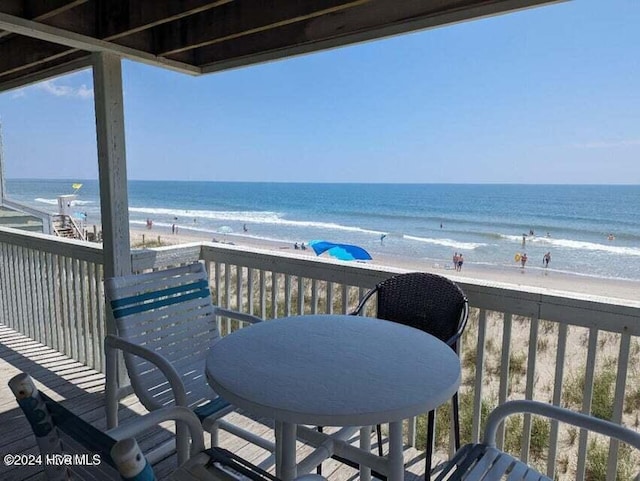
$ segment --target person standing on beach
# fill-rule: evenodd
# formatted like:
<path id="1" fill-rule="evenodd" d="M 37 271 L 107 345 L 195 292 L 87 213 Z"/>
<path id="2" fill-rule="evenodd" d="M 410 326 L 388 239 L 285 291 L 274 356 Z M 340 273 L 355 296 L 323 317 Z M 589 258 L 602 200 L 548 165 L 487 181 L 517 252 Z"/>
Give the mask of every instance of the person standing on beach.
<path id="1" fill-rule="evenodd" d="M 523 268 L 524 268 L 528 259 L 526 253 L 523 253 L 520 259 L 521 260 L 521 264 Z"/>
<path id="2" fill-rule="evenodd" d="M 460 272 L 462 268 L 464 260 L 463 257 L 464 256 L 460 253 L 458 256 L 457 267 L 457 271 Z"/>
<path id="3" fill-rule="evenodd" d="M 459 258 L 459 254 L 456 252 L 455 252 L 452 260 L 453 262 L 454 271 L 455 270 L 457 270 L 457 267 Z"/>
<path id="4" fill-rule="evenodd" d="M 543 263 L 545 268 L 547 268 L 549 263 L 551 259 L 551 257 L 550 252 L 547 252 L 543 257 Z"/>

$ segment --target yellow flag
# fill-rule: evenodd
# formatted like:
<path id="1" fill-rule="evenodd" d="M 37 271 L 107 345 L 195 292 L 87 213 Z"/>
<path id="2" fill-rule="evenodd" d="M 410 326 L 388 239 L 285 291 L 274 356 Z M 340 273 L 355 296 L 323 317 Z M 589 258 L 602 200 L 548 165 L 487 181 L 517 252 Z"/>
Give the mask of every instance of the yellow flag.
<path id="1" fill-rule="evenodd" d="M 81 188 L 83 184 L 81 183 L 75 183 L 71 185 L 74 190 L 77 190 Z"/>

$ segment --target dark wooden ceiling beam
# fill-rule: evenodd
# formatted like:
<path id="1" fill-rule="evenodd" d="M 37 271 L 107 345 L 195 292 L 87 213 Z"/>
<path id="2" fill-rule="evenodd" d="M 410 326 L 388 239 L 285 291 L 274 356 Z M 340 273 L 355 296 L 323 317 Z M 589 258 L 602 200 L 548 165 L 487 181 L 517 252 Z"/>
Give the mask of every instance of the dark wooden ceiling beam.
<path id="1" fill-rule="evenodd" d="M 41 47 L 33 49 L 33 53 L 27 55 L 40 56 L 40 61 L 45 62 L 50 59 L 53 44 L 56 56 L 60 54 L 55 46 L 62 45 L 66 47 L 70 53 L 76 50 L 81 50 L 89 52 L 109 52 L 124 58 L 132 59 L 140 62 L 163 67 L 185 73 L 194 74 L 200 74 L 200 68 L 153 55 L 148 49 L 141 50 L 96 38 L 95 36 L 81 34 L 43 23 L 9 15 L 0 12 L 0 29 L 12 32 L 20 36 L 24 36 L 42 41 Z M 15 45 L 12 40 L 2 42 L 3 48 L 11 48 Z M 5 69 L 1 63 L 7 59 L 0 56 L 0 77 Z M 13 52 L 12 57 L 21 57 Z M 7 61 L 12 62 L 14 58 Z"/>
<path id="2" fill-rule="evenodd" d="M 57 15 L 46 19 L 45 24 L 85 35 L 90 35 L 103 40 L 110 41 L 168 22 L 175 21 L 228 3 L 234 0 L 184 0 L 180 2 L 170 1 L 142 0 L 95 0 L 71 11 L 64 11 Z"/>
<path id="3" fill-rule="evenodd" d="M 184 19 L 155 29 L 154 33 L 158 41 L 155 53 L 159 55 L 173 55 L 188 50 L 218 43 L 322 16 L 367 3 L 371 0 L 325 0 L 319 1 L 259 0 L 246 1 L 231 3 L 218 9 Z"/>
<path id="4" fill-rule="evenodd" d="M 59 15 L 64 12 L 86 3 L 89 0 L 2 0 L 0 3 L 0 12 L 18 16 L 32 20 L 41 21 L 54 16 Z M 0 32 L 0 39 L 12 34 L 8 32 Z"/>
<path id="5" fill-rule="evenodd" d="M 551 3 L 558 3 L 562 0 L 433 0 L 428 2 L 423 0 L 404 0 L 400 2 L 385 0 L 373 0 L 365 5 L 348 9 L 320 18 L 315 18 L 274 29 L 256 33 L 246 37 L 199 48 L 196 52 L 197 65 L 203 69 L 203 74 L 311 52 L 423 29 L 438 27 L 444 25 L 536 6 Z"/>
<path id="6" fill-rule="evenodd" d="M 98 38 L 106 40 L 113 40 L 167 23 L 172 22 L 210 10 L 229 3 L 234 0 L 184 0 L 179 2 L 173 1 L 141 0 L 99 0 L 98 27 Z"/>
<path id="7" fill-rule="evenodd" d="M 384 0 L 372 0 L 366 4 L 338 12 L 318 19 L 310 18 L 294 24 L 290 24 L 274 29 L 257 32 L 243 39 L 237 39 L 233 42 L 221 42 L 198 49 L 196 58 L 204 64 L 226 59 L 251 55 L 263 51 L 276 51 L 291 45 L 309 44 L 321 40 L 349 35 L 355 31 L 371 29 L 379 25 L 385 17 L 392 22 L 415 17 L 432 15 L 440 13 L 444 10 L 448 11 L 445 5 L 452 3 L 443 1 L 427 2 L 420 0 L 406 0 L 398 4 Z M 456 4 L 469 4 L 474 0 L 461 0 Z"/>
<path id="8" fill-rule="evenodd" d="M 13 35 L 9 41 L 0 42 L 0 78 L 9 75 L 24 69 L 29 69 L 33 67 L 64 56 L 71 52 L 70 47 L 63 46 L 24 36 Z M 15 52 L 20 52 L 20 55 L 16 55 Z"/>
<path id="9" fill-rule="evenodd" d="M 181 2 L 159 2 L 155 0 L 103 0 L 99 2 L 51 0 L 43 1 L 36 12 L 36 0 L 34 0 L 33 12 L 44 16 L 42 23 L 83 35 L 92 36 L 107 41 L 122 40 L 119 44 L 147 52 L 151 51 L 152 37 L 145 29 L 206 11 L 228 3 L 233 0 L 185 0 Z M 20 67 L 29 68 L 77 51 L 75 49 L 37 40 L 26 42 L 35 53 L 29 55 L 29 60 L 21 64 L 17 55 L 4 55 L 5 52 L 20 51 L 25 45 L 25 37 L 14 36 L 0 44 L 0 76 L 16 72 Z M 58 8 L 55 16 L 44 13 L 53 11 L 45 9 L 45 2 L 50 9 Z M 139 35 L 132 35 L 130 39 L 125 37 L 139 31 Z M 9 32 L 0 32 L 0 37 L 5 34 Z M 19 6 L 13 4 L 13 11 Z"/>
<path id="10" fill-rule="evenodd" d="M 23 87 L 55 77 L 90 67 L 92 64 L 90 53 L 82 51 L 78 51 L 46 63 L 40 63 L 37 65 L 0 78 L 0 92 Z"/>
<path id="11" fill-rule="evenodd" d="M 51 61 L 76 52 L 74 48 L 20 35 L 12 35 L 0 40 L 0 77 L 4 77 L 22 69 L 27 71 L 40 64 L 46 64 Z M 66 5 L 76 4 L 74 8 L 62 9 L 62 6 L 55 17 L 44 14 L 46 18 L 42 19 L 32 19 L 41 23 L 84 35 L 92 36 L 95 30 L 95 15 L 96 9 L 95 2 L 67 2 Z M 17 52 L 27 52 L 28 58 L 17 55 L 4 55 L 12 51 Z M 54 7 L 53 3 L 62 3 L 58 0 L 52 0 L 48 2 L 50 7 Z"/>
<path id="12" fill-rule="evenodd" d="M 0 11 L 11 15 L 22 16 L 24 15 L 24 4 L 23 0 L 2 0 L 0 3 Z"/>
<path id="13" fill-rule="evenodd" d="M 23 18 L 40 21 L 60 14 L 64 12 L 86 3 L 89 0 L 24 0 L 24 9 Z"/>

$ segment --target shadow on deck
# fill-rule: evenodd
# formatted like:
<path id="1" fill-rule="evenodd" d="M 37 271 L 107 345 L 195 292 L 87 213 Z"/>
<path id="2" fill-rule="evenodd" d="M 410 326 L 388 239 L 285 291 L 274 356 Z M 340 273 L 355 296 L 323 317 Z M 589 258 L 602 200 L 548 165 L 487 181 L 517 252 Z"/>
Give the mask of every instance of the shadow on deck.
<path id="1" fill-rule="evenodd" d="M 35 381 L 38 388 L 99 429 L 106 429 L 104 402 L 104 375 L 5 326 L 0 323 L 0 454 L 38 454 L 38 449 L 32 431 L 7 384 L 10 378 L 21 372 L 28 372 Z M 220 445 L 232 451 L 255 464 L 273 472 L 273 457 L 266 451 L 228 433 L 220 431 Z M 15 481 L 44 479 L 41 468 L 6 466 L 0 462 L 0 478 L 4 481 Z M 224 418 L 264 437 L 273 439 L 273 431 L 268 421 L 255 419 L 239 413 L 233 413 Z M 167 422 L 157 429 L 137 438 L 143 452 L 147 452 L 172 438 L 173 423 Z M 417 481 L 424 476 L 424 453 L 408 447 L 405 451 L 406 466 L 405 477 L 406 481 Z M 323 474 L 331 481 L 346 481 L 358 479 L 358 472 L 334 460 L 327 460 L 323 465 Z M 147 412 L 134 395 L 121 400 L 119 422 Z M 154 470 L 159 480 L 165 479 L 176 468 L 176 457 L 172 455 L 154 464 Z M 299 442 L 298 453 L 299 460 L 312 451 L 310 447 Z M 375 450 L 375 437 L 372 441 Z"/>

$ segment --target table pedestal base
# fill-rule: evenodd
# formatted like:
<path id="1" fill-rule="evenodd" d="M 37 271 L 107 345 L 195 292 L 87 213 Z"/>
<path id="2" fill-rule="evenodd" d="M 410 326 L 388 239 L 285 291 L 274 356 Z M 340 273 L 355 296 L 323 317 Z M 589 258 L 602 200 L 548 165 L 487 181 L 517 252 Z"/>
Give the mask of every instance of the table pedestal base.
<path id="1" fill-rule="evenodd" d="M 307 473 L 324 460 L 336 455 L 350 460 L 360 465 L 360 480 L 365 481 L 370 481 L 372 469 L 387 476 L 388 481 L 402 481 L 404 477 L 403 426 L 402 421 L 389 423 L 389 456 L 381 457 L 371 453 L 371 426 L 360 428 L 360 447 L 349 444 L 347 440 L 354 434 L 354 428 L 345 427 L 331 436 L 303 426 L 298 426 L 281 422 L 276 422 L 276 476 L 285 481 L 291 481 L 297 476 L 298 472 Z M 296 464 L 296 441 L 297 437 L 315 447 L 316 451 L 303 460 L 300 464 Z"/>

